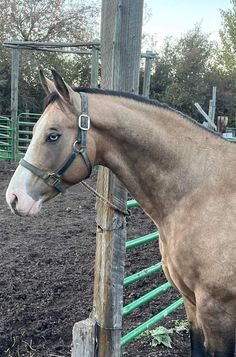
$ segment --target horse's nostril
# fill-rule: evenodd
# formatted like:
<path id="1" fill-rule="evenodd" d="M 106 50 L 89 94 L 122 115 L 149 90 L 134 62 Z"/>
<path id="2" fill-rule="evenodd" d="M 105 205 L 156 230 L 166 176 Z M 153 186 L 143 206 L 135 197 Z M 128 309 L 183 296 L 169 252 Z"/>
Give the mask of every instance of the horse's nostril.
<path id="1" fill-rule="evenodd" d="M 14 194 L 11 200 L 10 204 L 13 210 L 15 211 L 16 209 L 16 207 L 18 200 L 17 196 Z"/>

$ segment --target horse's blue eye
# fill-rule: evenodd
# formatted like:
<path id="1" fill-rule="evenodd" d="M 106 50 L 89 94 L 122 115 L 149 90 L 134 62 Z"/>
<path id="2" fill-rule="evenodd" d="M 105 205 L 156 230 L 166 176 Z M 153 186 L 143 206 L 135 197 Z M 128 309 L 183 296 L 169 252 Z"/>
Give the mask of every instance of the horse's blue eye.
<path id="1" fill-rule="evenodd" d="M 50 142 L 55 142 L 59 139 L 60 135 L 56 133 L 52 133 L 48 136 L 47 141 Z"/>

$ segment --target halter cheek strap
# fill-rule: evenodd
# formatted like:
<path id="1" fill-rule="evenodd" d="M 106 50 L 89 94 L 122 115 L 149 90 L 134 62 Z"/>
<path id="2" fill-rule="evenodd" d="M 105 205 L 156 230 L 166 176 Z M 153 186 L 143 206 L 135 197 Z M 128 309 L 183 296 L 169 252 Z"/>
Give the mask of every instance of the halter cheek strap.
<path id="1" fill-rule="evenodd" d="M 35 175 L 41 178 L 47 185 L 56 189 L 57 191 L 62 192 L 65 190 L 65 183 L 62 178 L 62 176 L 65 172 L 71 165 L 76 158 L 80 155 L 84 162 L 88 171 L 87 177 L 89 177 L 92 171 L 92 165 L 87 153 L 87 132 L 90 127 L 90 118 L 88 114 L 88 99 L 86 93 L 80 92 L 81 102 L 81 114 L 78 119 L 78 134 L 76 140 L 73 145 L 72 151 L 71 153 L 60 167 L 53 173 L 39 168 L 24 159 L 20 160 L 19 164 L 24 167 L 30 171 Z"/>

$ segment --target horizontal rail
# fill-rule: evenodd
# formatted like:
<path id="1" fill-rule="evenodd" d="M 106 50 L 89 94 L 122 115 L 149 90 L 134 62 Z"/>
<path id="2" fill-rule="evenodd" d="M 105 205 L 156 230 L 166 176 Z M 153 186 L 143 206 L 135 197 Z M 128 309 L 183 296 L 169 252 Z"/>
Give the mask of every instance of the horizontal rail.
<path id="1" fill-rule="evenodd" d="M 160 236 L 159 232 L 155 232 L 148 234 L 126 242 L 126 248 L 127 250 L 130 249 L 137 247 L 155 240 Z"/>
<path id="2" fill-rule="evenodd" d="M 39 117 L 43 114 L 37 113 L 23 113 L 25 112 L 21 113 L 18 115 L 18 119 L 19 118 L 23 116 L 28 117 Z"/>
<path id="3" fill-rule="evenodd" d="M 23 134 L 32 135 L 32 131 L 24 130 L 19 130 L 18 132 L 19 134 Z"/>
<path id="4" fill-rule="evenodd" d="M 7 146 L 12 147 L 12 144 L 7 142 L 0 142 L 0 146 L 2 146 L 6 147 Z"/>
<path id="5" fill-rule="evenodd" d="M 156 264 L 138 272 L 125 278 L 124 281 L 124 286 L 126 286 L 150 276 L 155 273 L 161 270 L 162 268 L 162 264 L 161 262 Z"/>
<path id="6" fill-rule="evenodd" d="M 28 145 L 18 145 L 18 147 L 16 148 L 20 149 L 24 149 L 26 151 L 28 147 Z"/>
<path id="7" fill-rule="evenodd" d="M 11 118 L 3 116 L 0 116 L 0 121 L 4 120 L 5 121 L 11 121 Z"/>
<path id="8" fill-rule="evenodd" d="M 160 286 L 144 295 L 127 305 L 123 308 L 123 314 L 124 316 L 127 315 L 137 308 L 152 300 L 158 296 L 162 293 L 163 293 L 167 290 L 173 286 L 168 282 L 166 282 Z"/>
<path id="9" fill-rule="evenodd" d="M 63 42 L 57 43 L 59 42 L 42 42 L 24 41 L 14 40 L 12 41 L 7 41 L 3 43 L 4 48 L 5 47 L 22 48 L 32 50 L 32 49 L 36 49 L 39 47 L 52 48 L 69 47 L 73 48 L 78 47 L 83 47 L 100 46 L 100 42 L 98 41 L 94 41 L 86 42 L 78 41 L 75 43 Z"/>
<path id="10" fill-rule="evenodd" d="M 19 121 L 18 124 L 20 126 L 34 126 L 35 124 L 35 122 L 29 122 L 23 121 Z"/>
<path id="11" fill-rule="evenodd" d="M 136 200 L 132 199 L 133 200 L 128 200 L 127 203 L 127 208 L 129 209 L 130 208 L 139 207 L 140 206 L 138 202 Z"/>
<path id="12" fill-rule="evenodd" d="M 0 129 L 3 130 L 10 130 L 8 131 L 14 130 L 9 126 L 8 126 L 0 124 Z"/>
<path id="13" fill-rule="evenodd" d="M 18 138 L 18 142 L 23 142 L 30 143 L 31 141 L 31 139 L 25 138 Z"/>
<path id="14" fill-rule="evenodd" d="M 13 151 L 11 149 L 5 150 L 7 149 L 0 149 L 0 153 L 9 153 Z"/>
<path id="15" fill-rule="evenodd" d="M 9 134 L 0 133 L 0 138 L 8 139 L 12 138 L 9 136 Z"/>
<path id="16" fill-rule="evenodd" d="M 183 298 L 180 298 L 157 314 L 155 315 L 150 319 L 137 327 L 121 338 L 121 346 L 125 345 L 147 330 L 160 321 L 164 318 L 169 314 L 176 310 L 178 308 L 183 304 Z"/>

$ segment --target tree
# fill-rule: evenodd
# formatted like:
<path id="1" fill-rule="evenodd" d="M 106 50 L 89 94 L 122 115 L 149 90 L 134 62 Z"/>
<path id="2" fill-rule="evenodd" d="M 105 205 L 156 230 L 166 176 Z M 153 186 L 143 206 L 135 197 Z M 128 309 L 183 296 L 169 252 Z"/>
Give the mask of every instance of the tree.
<path id="1" fill-rule="evenodd" d="M 202 119 L 196 110 L 194 103 L 199 102 L 203 107 L 208 105 L 209 100 L 211 96 L 211 87 L 205 80 L 211 68 L 211 64 L 215 55 L 214 44 L 208 40 L 208 35 L 202 33 L 199 25 L 195 25 L 195 27 L 178 40 L 171 38 L 167 38 L 159 57 L 156 62 L 156 67 L 151 86 L 151 91 L 156 98 L 173 105 L 181 111 L 195 118 Z"/>
<path id="2" fill-rule="evenodd" d="M 98 8 L 94 1 L 90 0 L 91 1 L 45 0 L 0 0 L 1 16 L 3 21 L 0 22 L 0 31 L 2 40 L 16 37 L 20 40 L 29 41 L 49 41 L 53 39 L 55 41 L 66 41 L 87 40 L 94 35 L 94 24 L 97 20 Z"/>
<path id="3" fill-rule="evenodd" d="M 224 65 L 222 69 L 227 72 L 232 72 L 236 70 L 236 0 L 231 0 L 232 5 L 232 9 L 225 10 L 221 10 L 221 14 L 223 21 L 223 28 L 220 32 L 220 35 L 223 47 L 220 58 Z"/>
<path id="4" fill-rule="evenodd" d="M 235 101 L 236 91 L 236 0 L 231 0 L 232 8 L 227 10 L 221 10 L 221 14 L 223 22 L 222 24 L 223 28 L 220 31 L 220 35 L 222 46 L 222 48 L 218 55 L 216 64 L 218 75 L 218 99 L 221 104 L 221 108 L 223 109 L 221 114 L 229 116 L 229 126 L 236 126 L 236 105 Z"/>
<path id="5" fill-rule="evenodd" d="M 97 3 L 93 0 L 86 1 L 81 0 L 0 0 L 1 13 L 0 14 L 0 43 L 15 38 L 25 41 L 41 41 L 46 42 L 50 41 L 67 42 L 87 41 L 97 37 L 96 27 L 99 9 Z M 41 112 L 41 102 L 42 92 L 38 82 L 37 68 L 57 68 L 61 73 L 67 77 L 71 84 L 75 77 L 75 82 L 87 85 L 89 80 L 89 59 L 71 55 L 63 55 L 55 53 L 48 53 L 25 51 L 21 51 L 20 64 L 21 69 L 20 74 L 19 109 L 22 111 L 28 110 L 36 112 Z M 10 108 L 10 66 L 11 62 L 10 51 L 1 47 L 0 50 L 0 114 L 9 114 Z M 79 80 L 83 78 L 83 83 Z"/>

